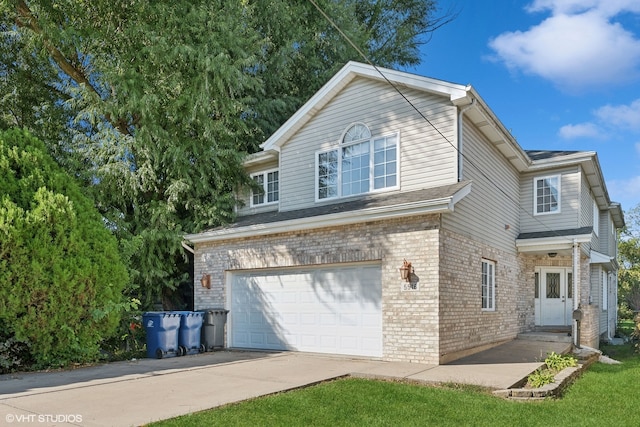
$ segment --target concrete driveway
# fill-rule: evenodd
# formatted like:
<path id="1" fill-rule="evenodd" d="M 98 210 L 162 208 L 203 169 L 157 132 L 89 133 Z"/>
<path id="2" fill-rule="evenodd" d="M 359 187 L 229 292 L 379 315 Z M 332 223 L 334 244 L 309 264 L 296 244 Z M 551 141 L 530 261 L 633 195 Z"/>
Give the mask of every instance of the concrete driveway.
<path id="1" fill-rule="evenodd" d="M 462 360 L 456 364 L 438 366 L 293 352 L 274 353 L 262 352 L 223 351 L 183 357 L 157 360 L 151 359 L 114 363 L 68 371 L 18 374 L 0 376 L 0 424 L 22 426 L 60 426 L 65 425 L 88 426 L 135 426 L 278 392 L 285 391 L 348 375 L 371 378 L 382 378 L 420 382 L 454 382 L 480 385 L 494 389 L 507 388 L 519 381 L 541 365 L 539 355 L 552 351 L 561 352 L 567 347 L 556 343 L 524 343 L 515 341 Z"/>

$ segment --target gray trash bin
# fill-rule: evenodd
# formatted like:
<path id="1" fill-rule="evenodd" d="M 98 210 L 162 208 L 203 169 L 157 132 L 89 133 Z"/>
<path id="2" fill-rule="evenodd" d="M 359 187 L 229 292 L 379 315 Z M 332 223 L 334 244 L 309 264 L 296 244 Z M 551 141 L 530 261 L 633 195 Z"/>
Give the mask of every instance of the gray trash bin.
<path id="1" fill-rule="evenodd" d="M 224 334 L 228 310 L 221 308 L 210 308 L 212 309 L 198 310 L 204 313 L 203 322 L 201 332 L 201 343 L 204 345 L 205 351 L 210 351 L 216 349 L 224 348 Z"/>

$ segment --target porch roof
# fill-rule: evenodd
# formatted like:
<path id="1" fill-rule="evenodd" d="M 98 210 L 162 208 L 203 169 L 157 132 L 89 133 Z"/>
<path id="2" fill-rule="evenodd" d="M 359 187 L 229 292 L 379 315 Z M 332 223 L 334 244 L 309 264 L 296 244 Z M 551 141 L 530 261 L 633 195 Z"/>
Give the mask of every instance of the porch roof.
<path id="1" fill-rule="evenodd" d="M 521 233 L 516 240 L 516 246 L 519 252 L 534 253 L 548 253 L 565 251 L 570 251 L 573 245 L 574 240 L 578 243 L 589 243 L 592 237 L 593 227 L 589 226 L 574 229 L 554 230 L 548 230 L 536 232 Z M 588 256 L 588 252 L 584 246 L 581 250 Z"/>

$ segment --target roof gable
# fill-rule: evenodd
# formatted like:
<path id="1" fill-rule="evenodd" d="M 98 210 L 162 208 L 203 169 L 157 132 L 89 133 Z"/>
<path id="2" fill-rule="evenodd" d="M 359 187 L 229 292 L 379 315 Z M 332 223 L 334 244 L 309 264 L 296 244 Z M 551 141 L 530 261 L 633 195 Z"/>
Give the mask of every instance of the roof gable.
<path id="1" fill-rule="evenodd" d="M 264 151 L 279 150 L 290 138 L 333 99 L 342 90 L 357 77 L 361 77 L 390 83 L 399 88 L 406 87 L 446 97 L 455 103 L 459 99 L 465 98 L 470 87 L 384 68 L 376 67 L 352 61 L 348 63 L 337 73 L 260 146 Z"/>

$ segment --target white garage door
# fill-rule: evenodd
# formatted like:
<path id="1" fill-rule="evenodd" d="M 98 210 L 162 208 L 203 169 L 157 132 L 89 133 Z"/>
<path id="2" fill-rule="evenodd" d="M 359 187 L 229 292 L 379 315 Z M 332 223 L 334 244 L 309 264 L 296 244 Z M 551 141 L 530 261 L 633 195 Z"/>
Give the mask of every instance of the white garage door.
<path id="1" fill-rule="evenodd" d="M 239 348 L 287 350 L 382 357 L 381 270 L 380 265 L 366 265 L 305 270 L 286 270 L 233 274 L 230 289 L 231 306 L 229 316 L 229 346 Z"/>

